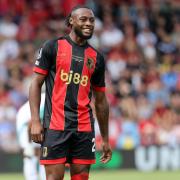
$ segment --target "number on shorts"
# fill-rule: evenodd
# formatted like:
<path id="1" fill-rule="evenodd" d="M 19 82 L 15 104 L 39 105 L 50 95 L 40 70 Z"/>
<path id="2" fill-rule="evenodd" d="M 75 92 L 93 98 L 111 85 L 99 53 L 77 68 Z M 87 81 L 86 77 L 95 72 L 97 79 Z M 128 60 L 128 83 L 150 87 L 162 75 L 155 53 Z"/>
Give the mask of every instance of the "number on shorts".
<path id="1" fill-rule="evenodd" d="M 92 152 L 95 152 L 95 138 L 93 138 L 92 141 L 93 144 L 92 148 Z"/>

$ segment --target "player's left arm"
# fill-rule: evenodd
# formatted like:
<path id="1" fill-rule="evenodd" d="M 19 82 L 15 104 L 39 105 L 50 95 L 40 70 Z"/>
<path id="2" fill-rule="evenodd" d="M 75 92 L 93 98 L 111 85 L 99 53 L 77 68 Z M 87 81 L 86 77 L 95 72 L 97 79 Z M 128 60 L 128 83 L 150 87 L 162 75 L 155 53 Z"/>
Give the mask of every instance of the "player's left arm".
<path id="1" fill-rule="evenodd" d="M 106 97 L 105 92 L 99 91 L 94 91 L 95 101 L 95 109 L 98 122 L 102 138 L 103 142 L 102 147 L 103 153 L 100 159 L 100 160 L 102 163 L 106 163 L 111 160 L 112 154 L 112 152 L 109 143 L 109 130 L 108 132 L 109 126 L 109 106 Z"/>
<path id="2" fill-rule="evenodd" d="M 97 56 L 97 60 L 94 73 L 93 74 L 91 80 L 94 95 L 95 99 L 95 109 L 102 138 L 103 142 L 102 149 L 103 147 L 103 153 L 101 157 L 101 161 L 102 163 L 106 163 L 111 159 L 112 153 L 109 143 L 109 134 L 108 130 L 109 124 L 109 106 L 106 98 L 105 91 L 105 62 L 104 57 L 100 54 L 98 52 Z"/>

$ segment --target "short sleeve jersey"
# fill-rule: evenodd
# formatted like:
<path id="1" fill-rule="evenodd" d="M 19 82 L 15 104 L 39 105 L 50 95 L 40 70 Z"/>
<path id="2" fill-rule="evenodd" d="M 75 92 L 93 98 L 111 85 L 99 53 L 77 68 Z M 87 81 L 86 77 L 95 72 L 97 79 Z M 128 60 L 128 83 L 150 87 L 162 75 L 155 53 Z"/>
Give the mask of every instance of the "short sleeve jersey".
<path id="1" fill-rule="evenodd" d="M 73 42 L 69 36 L 66 36 L 46 42 L 40 50 L 39 55 L 35 63 L 34 72 L 39 73 L 46 76 L 45 80 L 46 90 L 45 112 L 44 115 L 44 127 L 47 128 L 57 130 L 72 130 L 85 132 L 94 131 L 94 123 L 92 111 L 90 104 L 91 99 L 92 95 L 92 88 L 96 91 L 105 91 L 105 64 L 103 56 L 87 43 L 81 47 L 74 42 Z"/>

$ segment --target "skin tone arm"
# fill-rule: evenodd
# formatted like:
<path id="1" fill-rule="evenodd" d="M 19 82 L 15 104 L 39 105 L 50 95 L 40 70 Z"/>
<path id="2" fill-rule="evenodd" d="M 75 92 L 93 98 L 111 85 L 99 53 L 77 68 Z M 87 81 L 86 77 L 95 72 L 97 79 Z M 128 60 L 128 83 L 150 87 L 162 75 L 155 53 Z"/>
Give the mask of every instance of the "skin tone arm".
<path id="1" fill-rule="evenodd" d="M 111 160 L 112 154 L 112 152 L 109 143 L 108 125 L 109 124 L 108 119 L 109 121 L 109 106 L 107 102 L 106 96 L 104 92 L 100 92 L 94 91 L 95 99 L 95 107 L 96 115 L 97 117 L 100 130 L 103 142 L 102 147 L 103 153 L 100 159 L 100 160 L 102 163 L 106 163 Z"/>
<path id="2" fill-rule="evenodd" d="M 35 74 L 31 83 L 29 91 L 29 98 L 31 114 L 31 122 L 29 128 L 29 130 L 31 138 L 34 142 L 41 143 L 43 139 L 43 127 L 42 127 L 39 115 L 39 111 L 41 98 L 41 88 L 44 82 L 46 76 L 36 73 Z"/>

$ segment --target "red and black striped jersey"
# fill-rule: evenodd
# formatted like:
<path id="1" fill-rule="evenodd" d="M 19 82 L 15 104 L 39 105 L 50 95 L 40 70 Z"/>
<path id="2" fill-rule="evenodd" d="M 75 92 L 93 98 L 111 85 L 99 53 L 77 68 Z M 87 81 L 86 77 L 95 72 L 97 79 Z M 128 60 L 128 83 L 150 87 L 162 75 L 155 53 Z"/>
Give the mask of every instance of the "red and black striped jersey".
<path id="1" fill-rule="evenodd" d="M 87 43 L 81 47 L 74 42 L 73 42 L 69 36 L 65 36 L 57 39 L 46 42 L 40 50 L 39 55 L 35 63 L 34 72 L 46 75 L 45 81 L 46 89 L 45 111 L 44 116 L 44 127 L 55 130 L 72 130 L 84 132 L 93 131 L 94 129 L 94 121 L 91 106 L 90 108 L 90 103 L 92 95 L 92 88 L 96 91 L 105 91 L 105 64 L 103 56 Z"/>

